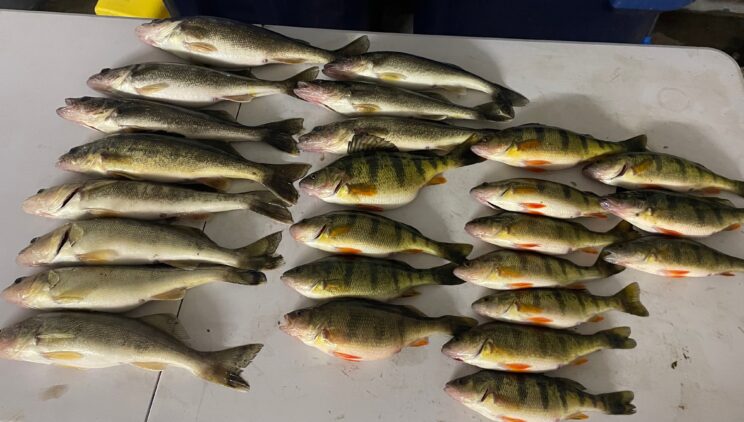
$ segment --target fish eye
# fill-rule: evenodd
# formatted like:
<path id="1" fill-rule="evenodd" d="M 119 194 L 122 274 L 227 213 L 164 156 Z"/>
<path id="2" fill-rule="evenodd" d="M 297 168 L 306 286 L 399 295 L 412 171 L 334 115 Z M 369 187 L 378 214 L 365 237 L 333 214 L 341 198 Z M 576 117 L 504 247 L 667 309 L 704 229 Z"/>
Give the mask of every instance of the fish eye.
<path id="1" fill-rule="evenodd" d="M 23 277 L 18 277 L 18 278 L 14 280 L 13 284 L 19 284 L 23 279 Z"/>
<path id="2" fill-rule="evenodd" d="M 45 191 L 45 190 L 43 187 L 41 190 L 40 188 L 37 192 L 37 194 L 39 194 Z"/>
<path id="3" fill-rule="evenodd" d="M 35 237 L 31 239 L 30 242 L 31 243 L 32 243 L 36 242 L 39 238 L 40 237 Z"/>
<path id="4" fill-rule="evenodd" d="M 82 147 L 78 146 L 70 149 L 69 152 L 70 154 L 74 154 L 80 151 Z"/>
<path id="5" fill-rule="evenodd" d="M 105 74 L 111 71 L 111 69 L 109 68 L 103 68 L 100 72 L 101 74 Z"/>

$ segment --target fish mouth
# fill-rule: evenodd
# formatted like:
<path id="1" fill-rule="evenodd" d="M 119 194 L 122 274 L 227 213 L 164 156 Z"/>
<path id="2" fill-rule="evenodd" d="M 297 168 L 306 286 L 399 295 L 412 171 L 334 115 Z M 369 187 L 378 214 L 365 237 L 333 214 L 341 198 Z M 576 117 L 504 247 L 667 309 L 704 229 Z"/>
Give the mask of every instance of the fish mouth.
<path id="1" fill-rule="evenodd" d="M 490 202 L 490 198 L 493 196 L 493 192 L 489 191 L 479 185 L 478 187 L 471 189 L 470 193 L 477 201 L 486 206 L 495 209 L 500 209 L 499 207 Z M 503 196 L 506 190 L 501 191 L 501 196 Z"/>
<path id="2" fill-rule="evenodd" d="M 316 230 L 312 230 L 312 225 L 305 223 L 301 222 L 293 224 L 289 229 L 291 236 L 297 241 L 303 242 L 315 240 L 320 237 L 327 227 L 327 225 L 322 226 Z"/>
<path id="3" fill-rule="evenodd" d="M 314 196 L 320 198 L 325 198 L 330 197 L 338 193 L 341 188 L 342 184 L 339 180 L 334 184 L 329 184 L 319 185 L 315 184 L 313 180 L 309 179 L 312 175 L 310 175 L 300 181 L 299 185 L 302 190 L 309 195 Z"/>
<path id="4" fill-rule="evenodd" d="M 20 277 L 15 280 L 13 284 L 4 289 L 0 294 L 0 298 L 10 303 L 23 306 L 23 298 L 22 293 L 19 286 L 25 279 L 25 277 Z"/>
<path id="5" fill-rule="evenodd" d="M 457 361 L 463 361 L 463 354 L 456 350 L 455 342 L 457 341 L 457 337 L 453 338 L 442 346 L 441 352 L 445 355 Z"/>
<path id="6" fill-rule="evenodd" d="M 603 260 L 609 263 L 617 265 L 623 265 L 623 261 L 619 258 L 619 256 L 612 251 L 605 248 L 600 254 L 599 259 Z"/>
<path id="7" fill-rule="evenodd" d="M 139 26 L 135 28 L 135 35 L 144 43 L 153 46 L 158 47 L 167 35 L 167 31 L 175 28 L 178 24 L 178 22 L 168 19 L 157 19 Z"/>
<path id="8" fill-rule="evenodd" d="M 324 143 L 322 139 L 317 139 L 312 132 L 304 134 L 299 137 L 297 145 L 300 150 L 304 152 L 324 152 Z"/>
<path id="9" fill-rule="evenodd" d="M 473 282 L 476 278 L 470 268 L 463 266 L 458 266 L 453 270 L 453 274 L 458 278 L 462 280 L 469 282 Z"/>
<path id="10" fill-rule="evenodd" d="M 320 85 L 303 81 L 299 81 L 293 91 L 296 96 L 310 103 L 322 105 L 329 97 L 328 93 Z"/>
<path id="11" fill-rule="evenodd" d="M 355 75 L 354 73 L 346 70 L 344 70 L 344 65 L 336 63 L 329 63 L 324 66 L 322 71 L 325 75 L 333 79 L 344 80 L 349 80 L 354 79 Z"/>

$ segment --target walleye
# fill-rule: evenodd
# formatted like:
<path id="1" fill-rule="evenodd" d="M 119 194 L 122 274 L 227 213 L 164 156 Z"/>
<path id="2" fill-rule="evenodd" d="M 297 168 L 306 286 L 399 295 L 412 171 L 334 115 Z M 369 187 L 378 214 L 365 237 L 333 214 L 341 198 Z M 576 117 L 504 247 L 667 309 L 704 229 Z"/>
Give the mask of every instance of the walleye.
<path id="1" fill-rule="evenodd" d="M 343 120 L 316 127 L 312 131 L 300 136 L 298 146 L 300 150 L 308 152 L 320 152 L 342 154 L 371 150 L 414 151 L 431 149 L 448 152 L 457 146 L 478 137 L 482 137 L 494 132 L 490 129 L 477 129 L 455 126 L 441 122 L 412 118 L 379 116 L 381 117 L 361 117 Z"/>
<path id="2" fill-rule="evenodd" d="M 513 113 L 505 113 L 502 107 L 498 104 L 491 102 L 474 107 L 467 107 L 454 104 L 445 98 L 435 94 L 416 92 L 404 89 L 361 82 L 317 80 L 311 82 L 299 81 L 294 91 L 295 95 L 308 102 L 320 105 L 341 114 L 348 116 L 383 115 L 389 116 L 412 117 L 435 120 L 453 119 L 472 120 L 486 120 L 501 121 L 513 118 Z"/>
<path id="3" fill-rule="evenodd" d="M 640 301 L 640 289 L 638 283 L 632 283 L 614 295 L 610 296 L 596 296 L 585 290 L 545 288 L 541 289 L 528 289 L 498 292 L 477 300 L 472 305 L 473 310 L 479 314 L 497 320 L 556 328 L 571 328 L 585 322 L 598 322 L 604 320 L 601 314 L 613 310 L 644 317 L 649 315 L 648 311 Z"/>
<path id="4" fill-rule="evenodd" d="M 108 134 L 124 132 L 161 132 L 206 140 L 233 142 L 264 142 L 282 151 L 296 155 L 300 152 L 292 136 L 303 130 L 303 118 L 290 119 L 269 123 L 254 127 L 239 124 L 230 113 L 218 110 L 206 110 L 198 111 L 173 105 L 144 100 L 86 97 L 81 98 L 69 98 L 65 100 L 66 106 L 57 109 L 57 113 L 60 117 Z"/>
<path id="5" fill-rule="evenodd" d="M 229 19 L 201 16 L 172 19 L 160 19 L 138 26 L 135 32 L 139 39 L 145 43 L 185 59 L 217 67 L 241 69 L 275 63 L 286 64 L 316 63 L 321 64 L 327 63 L 341 56 L 363 54 L 369 47 L 369 41 L 366 35 L 357 38 L 345 46 L 333 51 L 314 47 L 304 41 L 291 38 L 265 28 Z"/>
<path id="6" fill-rule="evenodd" d="M 317 306 L 294 311 L 284 316 L 285 322 L 279 327 L 282 331 L 300 340 L 307 345 L 318 349 L 330 355 L 354 362 L 385 359 L 397 354 L 404 347 L 420 347 L 428 344 L 428 336 L 436 334 L 453 335 L 474 326 L 478 323 L 474 319 L 458 316 L 429 317 L 412 307 L 388 304 L 362 299 L 338 299 Z"/>
<path id="7" fill-rule="evenodd" d="M 257 191 L 242 193 L 228 193 L 204 191 L 171 185 L 136 181 L 104 180 L 91 180 L 83 182 L 70 183 L 39 190 L 37 194 L 25 200 L 22 206 L 27 213 L 45 217 L 74 220 L 98 217 L 127 217 L 139 219 L 198 218 L 207 217 L 214 213 L 247 209 L 284 223 L 292 224 L 292 217 L 284 202 L 268 191 Z"/>
<path id="8" fill-rule="evenodd" d="M 294 239 L 311 247 L 326 251 L 346 254 L 378 256 L 386 256 L 393 253 L 425 253 L 443 258 L 453 262 L 462 262 L 472 250 L 473 246 L 468 244 L 438 242 L 425 237 L 420 231 L 413 227 L 376 214 L 360 211 L 336 211 L 305 219 L 290 226 L 290 233 Z"/>
<path id="9" fill-rule="evenodd" d="M 400 52 L 383 51 L 367 53 L 355 56 L 342 57 L 324 65 L 323 73 L 331 78 L 345 80 L 358 80 L 385 84 L 415 90 L 421 90 L 442 89 L 462 93 L 466 90 L 480 91 L 491 96 L 496 100 L 503 102 L 506 107 L 527 105 L 530 101 L 521 94 L 503 86 L 480 77 L 458 66 Z"/>
<path id="10" fill-rule="evenodd" d="M 623 271 L 624 267 L 610 264 L 602 260 L 598 260 L 594 265 L 587 267 L 578 265 L 566 259 L 526 251 L 505 249 L 491 252 L 474 259 L 465 262 L 454 270 L 454 274 L 461 279 L 490 289 L 507 290 L 540 287 L 568 287 L 578 282 L 604 278 Z"/>
<path id="11" fill-rule="evenodd" d="M 29 308 L 49 310 L 54 309 L 77 309 L 121 312 L 129 310 L 151 300 L 181 300 L 188 289 L 214 282 L 224 282 L 245 285 L 258 285 L 266 282 L 266 276 L 260 272 L 249 270 L 239 270 L 228 267 L 199 268 L 191 270 L 155 266 L 133 267 L 103 266 L 99 267 L 68 267 L 52 269 L 27 277 L 20 277 L 0 294 L 5 300 Z"/>
<path id="12" fill-rule="evenodd" d="M 504 212 L 493 216 L 478 218 L 466 224 L 465 229 L 469 234 L 491 244 L 512 249 L 525 249 L 554 255 L 565 254 L 577 251 L 596 254 L 605 246 L 621 241 L 640 237 L 640 233 L 636 232 L 628 222 L 622 221 L 609 231 L 603 233 L 591 231 L 581 224 L 569 221 L 555 219 L 547 217 L 509 212 Z"/>
<path id="13" fill-rule="evenodd" d="M 421 152 L 391 152 L 373 151 L 356 153 L 342 157 L 324 168 L 309 175 L 300 181 L 300 186 L 303 191 L 326 202 L 347 205 L 353 205 L 359 208 L 375 211 L 397 208 L 412 202 L 423 187 L 447 183 L 442 173 L 448 170 L 478 163 L 484 160 L 471 152 L 468 143 L 459 146 L 446 155 L 438 155 Z"/>
<path id="14" fill-rule="evenodd" d="M 594 352 L 606 349 L 631 349 L 637 346 L 635 340 L 629 338 L 631 328 L 621 327 L 601 331 L 591 335 L 580 334 L 572 331 L 500 322 L 496 321 L 480 325 L 454 337 L 442 346 L 442 352 L 451 358 L 486 369 L 495 369 L 512 372 L 544 372 L 554 370 L 567 365 L 581 365 L 588 361 L 586 356 Z"/>
<path id="15" fill-rule="evenodd" d="M 408 297 L 417 295 L 416 287 L 431 285 L 457 285 L 465 282 L 452 274 L 456 264 L 446 264 L 438 267 L 426 269 L 418 269 L 400 261 L 344 255 L 326 257 L 290 270 L 284 273 L 281 278 L 286 284 L 304 296 L 313 299 L 322 299 L 342 297 L 356 297 L 380 300 L 384 301 L 399 297 Z"/>
<path id="16" fill-rule="evenodd" d="M 447 394 L 467 407 L 493 421 L 502 422 L 554 422 L 567 419 L 585 419 L 589 417 L 583 412 L 597 411 L 613 415 L 629 415 L 635 413 L 635 406 L 631 403 L 635 395 L 630 391 L 626 391 L 602 394 L 587 394 L 585 387 L 572 380 L 535 374 L 520 374 L 495 371 L 484 370 L 453 380 L 447 383 L 444 389 Z"/>
<path id="17" fill-rule="evenodd" d="M 644 231 L 674 236 L 706 237 L 722 231 L 729 231 L 738 230 L 744 222 L 744 209 L 735 207 L 730 201 L 718 198 L 708 198 L 657 190 L 639 190 L 622 192 L 602 198 L 601 203 L 602 207 L 611 213 L 629 222 Z"/>
<path id="18" fill-rule="evenodd" d="M 249 391 L 249 385 L 241 376 L 241 372 L 254 358 L 262 348 L 263 344 L 250 344 L 212 352 L 197 351 L 184 344 L 185 332 L 173 314 L 154 314 L 135 319 L 113 314 L 85 312 L 51 312 L 37 315 L 0 331 L 0 358 L 86 369 L 103 368 L 127 364 L 144 369 L 160 371 L 169 366 L 180 367 L 207 381 L 243 391 Z"/>
<path id="19" fill-rule="evenodd" d="M 318 68 L 309 68 L 283 81 L 269 81 L 234 74 L 204 67 L 180 63 L 141 63 L 114 69 L 104 69 L 89 78 L 87 83 L 90 88 L 109 95 L 156 100 L 188 107 L 205 107 L 222 101 L 239 102 L 249 102 L 255 98 L 278 94 L 291 95 L 298 81 L 314 80 L 318 73 Z"/>
<path id="20" fill-rule="evenodd" d="M 649 273 L 672 278 L 699 277 L 714 275 L 734 276 L 736 272 L 744 272 L 744 259 L 728 255 L 715 250 L 701 243 L 688 239 L 663 237 L 659 236 L 650 236 L 612 245 L 603 251 L 601 258 L 608 262 Z"/>
<path id="21" fill-rule="evenodd" d="M 722 192 L 730 192 L 740 196 L 744 196 L 744 181 L 730 179 L 715 173 L 700 164 L 668 154 L 648 152 L 638 152 L 611 156 L 587 165 L 583 170 L 584 175 L 605 184 L 631 189 L 646 189 L 651 188 L 666 189 L 679 192 L 692 192 L 710 194 L 716 194 Z"/>
<path id="22" fill-rule="evenodd" d="M 502 130 L 495 134 L 472 146 L 472 150 L 477 154 L 485 158 L 517 167 L 523 167 L 536 172 L 569 168 L 581 163 L 610 155 L 633 151 L 645 151 L 647 139 L 645 135 L 640 135 L 621 142 L 610 142 L 597 139 L 589 135 L 579 134 L 563 129 L 531 123 Z"/>
<path id="23" fill-rule="evenodd" d="M 29 245 L 20 252 L 17 258 L 19 264 L 27 266 L 84 264 L 89 265 L 135 265 L 161 263 L 180 268 L 194 268 L 201 264 L 211 264 L 224 265 L 242 269 L 271 269 L 283 264 L 282 256 L 273 256 L 281 240 L 281 231 L 270 235 L 242 248 L 232 249 L 221 247 L 208 238 L 199 228 L 171 225 L 117 218 L 102 218 L 68 223 L 43 236 L 32 239 Z"/>
<path id="24" fill-rule="evenodd" d="M 61 169 L 80 173 L 164 182 L 195 183 L 203 184 L 219 190 L 228 190 L 231 180 L 250 180 L 261 184 L 289 204 L 297 203 L 298 194 L 292 183 L 305 175 L 311 166 L 303 163 L 281 164 L 256 163 L 247 160 L 230 148 L 224 149 L 198 141 L 156 134 L 116 134 L 73 148 L 58 159 L 57 166 Z"/>
<path id="25" fill-rule="evenodd" d="M 592 192 L 582 191 L 560 183 L 537 179 L 527 178 L 514 178 L 495 182 L 484 183 L 471 189 L 470 194 L 483 204 L 491 208 L 537 215 L 543 215 L 556 218 L 567 219 L 583 217 L 607 218 L 607 214 L 600 205 L 600 197 Z"/>

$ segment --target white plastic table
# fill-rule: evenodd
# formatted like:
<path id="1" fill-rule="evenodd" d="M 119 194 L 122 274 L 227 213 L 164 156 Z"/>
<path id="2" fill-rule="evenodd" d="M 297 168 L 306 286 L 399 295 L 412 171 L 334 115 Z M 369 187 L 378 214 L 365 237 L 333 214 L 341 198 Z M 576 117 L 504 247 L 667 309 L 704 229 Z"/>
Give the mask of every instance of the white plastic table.
<path id="1" fill-rule="evenodd" d="M 251 342 L 264 342 L 264 349 L 244 373 L 253 388 L 247 395 L 202 381 L 177 368 L 159 374 L 125 366 L 87 371 L 0 360 L 0 421 L 381 421 L 478 421 L 484 419 L 449 398 L 441 389 L 448 380 L 476 370 L 446 357 L 438 351 L 445 338 L 435 336 L 428 347 L 407 349 L 389 361 L 348 363 L 307 347 L 276 328 L 283 314 L 311 303 L 279 281 L 280 272 L 323 255 L 297 243 L 286 233 L 280 249 L 288 264 L 268 273 L 269 283 L 256 288 L 214 283 L 190 291 L 182 303 L 164 302 L 144 306 L 133 313 L 178 312 L 196 348 L 215 349 Z M 614 141 L 647 133 L 651 148 L 694 159 L 728 176 L 744 178 L 744 82 L 735 61 L 719 51 L 696 48 L 585 44 L 369 33 L 373 50 L 401 50 L 457 64 L 520 91 L 533 101 L 518 112 L 515 124 L 534 122 L 556 125 Z M 6 283 L 33 271 L 14 265 L 15 255 L 29 240 L 61 223 L 23 214 L 19 203 L 38 189 L 75 178 L 54 168 L 55 159 L 71 147 L 101 136 L 55 116 L 65 97 L 95 94 L 84 85 L 87 77 L 104 67 L 175 58 L 138 42 L 133 31 L 139 20 L 0 11 L 0 129 L 0 199 L 3 233 L 0 243 L 1 277 Z M 626 418 L 591 414 L 594 421 L 735 421 L 744 415 L 744 305 L 744 276 L 669 280 L 629 270 L 609 279 L 589 284 L 592 292 L 609 294 L 636 280 L 642 285 L 642 299 L 652 314 L 647 319 L 612 312 L 604 322 L 581 328 L 587 332 L 619 325 L 630 325 L 639 345 L 635 350 L 604 351 L 591 356 L 588 364 L 558 372 L 585 384 L 592 393 L 628 389 L 635 391 L 638 414 Z M 415 203 L 386 214 L 415 226 L 434 239 L 475 243 L 474 257 L 494 249 L 468 236 L 462 228 L 467 220 L 490 213 L 468 196 L 468 189 L 484 181 L 534 174 L 488 162 L 446 173 L 448 184 L 425 188 Z M 304 116 L 306 129 L 338 119 L 335 114 L 291 97 L 261 98 L 240 108 L 239 121 L 250 124 Z M 285 227 L 244 211 L 216 217 L 205 228 L 221 244 L 236 247 Z M 470 303 L 487 292 L 481 287 L 466 285 L 448 288 L 426 288 L 417 298 L 401 300 L 431 315 L 458 314 L 473 316 Z M 334 49 L 360 34 L 350 32 L 278 27 L 279 32 Z M 744 256 L 744 233 L 727 232 L 705 242 L 732 255 Z M 575 169 L 538 175 L 604 193 L 612 190 L 587 180 Z M 296 220 L 335 208 L 304 196 L 292 210 Z M 257 161 L 287 161 L 279 152 L 260 145 L 243 145 L 240 152 Z M 0 304 L 0 326 L 12 324 L 33 313 L 5 303 Z M 294 73 L 299 67 L 258 68 L 257 75 L 279 79 Z M 291 160 L 311 162 L 316 169 L 334 160 L 332 156 L 304 154 Z M 397 257 L 419 266 L 432 266 L 442 262 L 430 257 Z M 589 221 L 591 227 L 607 229 L 612 223 Z M 466 101 L 477 104 L 485 99 L 473 93 Z M 576 255 L 578 262 L 588 263 L 591 257 Z"/>

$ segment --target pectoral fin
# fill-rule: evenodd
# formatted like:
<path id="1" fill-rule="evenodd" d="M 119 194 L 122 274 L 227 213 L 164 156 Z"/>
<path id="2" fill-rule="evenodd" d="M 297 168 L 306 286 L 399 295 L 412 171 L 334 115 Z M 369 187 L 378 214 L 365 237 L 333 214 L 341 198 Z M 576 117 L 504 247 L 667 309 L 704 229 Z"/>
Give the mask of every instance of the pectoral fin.
<path id="1" fill-rule="evenodd" d="M 160 83 L 152 84 L 137 88 L 134 89 L 138 94 L 143 95 L 151 95 L 163 90 L 170 86 L 166 83 L 162 82 Z"/>
<path id="2" fill-rule="evenodd" d="M 76 258 L 81 262 L 88 264 L 96 264 L 109 263 L 115 259 L 118 255 L 117 251 L 111 250 L 100 250 L 96 251 L 93 251 L 76 255 Z"/>
<path id="3" fill-rule="evenodd" d="M 164 363 L 150 362 L 132 362 L 131 365 L 144 369 L 154 371 L 161 371 L 165 369 L 167 365 L 163 364 Z"/>
<path id="4" fill-rule="evenodd" d="M 236 102 L 242 102 L 240 103 L 249 102 L 256 97 L 252 94 L 242 94 L 240 95 L 223 96 L 218 98 L 218 99 L 227 101 Z"/>
<path id="5" fill-rule="evenodd" d="M 372 104 L 355 104 L 353 106 L 356 111 L 360 113 L 375 113 L 380 111 L 381 109 L 378 105 Z"/>
<path id="6" fill-rule="evenodd" d="M 360 196 L 375 196 L 377 193 L 377 187 L 372 184 L 363 183 L 358 184 L 353 184 L 347 185 L 348 190 L 350 194 Z"/>
<path id="7" fill-rule="evenodd" d="M 178 288 L 172 290 L 155 295 L 150 298 L 156 300 L 179 300 L 184 298 L 186 290 L 185 288 Z"/>
<path id="8" fill-rule="evenodd" d="M 55 351 L 51 352 L 45 352 L 41 353 L 43 357 L 50 360 L 71 361 L 82 359 L 84 355 L 78 352 L 72 351 Z"/>
<path id="9" fill-rule="evenodd" d="M 400 73 L 392 72 L 383 72 L 377 74 L 380 79 L 386 81 L 401 81 L 407 79 L 406 75 Z"/>
<path id="10" fill-rule="evenodd" d="M 185 46 L 187 50 L 194 52 L 201 53 L 210 53 L 217 52 L 218 48 L 212 44 L 204 42 L 184 42 L 184 46 Z"/>
<path id="11" fill-rule="evenodd" d="M 429 344 L 429 342 L 428 338 L 424 337 L 425 338 L 418 339 L 409 344 L 409 347 L 420 347 L 425 346 Z"/>

